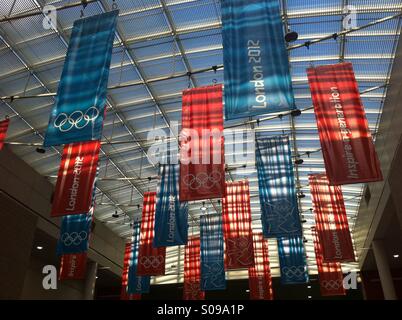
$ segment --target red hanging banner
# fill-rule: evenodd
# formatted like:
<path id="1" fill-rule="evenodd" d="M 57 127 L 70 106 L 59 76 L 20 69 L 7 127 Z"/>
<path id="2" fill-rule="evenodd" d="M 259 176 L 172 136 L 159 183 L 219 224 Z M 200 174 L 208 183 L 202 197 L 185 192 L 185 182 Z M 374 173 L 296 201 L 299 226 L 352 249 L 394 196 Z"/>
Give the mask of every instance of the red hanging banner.
<path id="1" fill-rule="evenodd" d="M 201 274 L 200 267 L 201 269 L 200 254 L 200 238 L 194 236 L 189 238 L 187 243 L 185 247 L 184 268 L 184 279 L 183 300 L 205 300 L 205 292 L 200 290 L 200 278 Z"/>
<path id="2" fill-rule="evenodd" d="M 87 253 L 85 251 L 84 253 L 70 254 L 66 254 L 61 256 L 60 272 L 59 279 L 62 280 L 80 280 L 85 278 L 86 270 L 87 257 Z"/>
<path id="3" fill-rule="evenodd" d="M 251 210 L 250 205 L 249 182 L 246 180 L 243 181 L 233 182 L 226 182 L 225 196 L 222 200 L 223 227 L 225 244 L 226 248 L 225 253 L 225 265 L 226 269 L 235 269 L 248 268 L 254 266 L 253 246 L 253 242 L 251 226 Z"/>
<path id="4" fill-rule="evenodd" d="M 184 90 L 182 100 L 182 130 L 180 136 L 180 201 L 186 201 L 219 198 L 223 197 L 225 181 L 224 158 L 223 117 L 222 86 L 220 85 L 211 86 Z"/>
<path id="5" fill-rule="evenodd" d="M 9 125 L 10 121 L 8 118 L 0 122 L 0 149 L 1 151 L 4 145 L 4 141 L 6 137 L 7 132 Z"/>
<path id="6" fill-rule="evenodd" d="M 318 235 L 315 229 L 313 228 L 312 232 L 314 240 L 314 247 L 319 278 L 320 290 L 322 296 L 333 296 L 346 295 L 346 291 L 343 285 L 343 275 L 340 262 L 323 262 L 322 249 Z"/>
<path id="7" fill-rule="evenodd" d="M 127 300 L 129 299 L 129 295 L 127 294 L 128 278 L 129 265 L 131 252 L 131 244 L 126 242 L 125 247 L 124 258 L 123 265 L 122 282 L 121 295 L 120 299 L 123 300 Z"/>
<path id="8" fill-rule="evenodd" d="M 350 262 L 355 261 L 354 251 L 347 218 L 342 191 L 340 186 L 329 186 L 327 177 L 323 174 L 316 174 L 314 175 L 309 175 L 309 183 L 311 192 L 316 224 L 316 228 L 322 249 L 324 262 Z"/>
<path id="9" fill-rule="evenodd" d="M 153 248 L 154 228 L 155 220 L 156 198 L 156 192 L 146 192 L 144 194 L 141 227 L 138 260 L 137 275 L 145 276 L 146 275 L 165 275 L 165 269 L 166 247 Z"/>
<path id="10" fill-rule="evenodd" d="M 273 300 L 273 296 L 272 281 L 269 261 L 268 242 L 264 238 L 262 233 L 253 234 L 254 260 L 254 267 L 248 268 L 249 275 L 250 300 Z"/>
<path id="11" fill-rule="evenodd" d="M 339 64 L 308 68 L 307 72 L 321 144 L 326 170 L 330 185 L 336 185 L 371 182 L 383 180 L 379 162 L 369 129 L 368 124 L 351 63 L 341 63 Z"/>
<path id="12" fill-rule="evenodd" d="M 123 266 L 122 281 L 122 286 L 121 291 L 120 300 L 140 300 L 141 298 L 141 294 L 127 294 L 128 278 L 129 268 L 130 264 L 131 254 L 132 244 L 129 242 L 125 244 L 125 249 Z"/>
<path id="13" fill-rule="evenodd" d="M 57 179 L 51 213 L 51 217 L 77 214 L 81 214 L 89 212 L 92 202 L 92 198 L 94 185 L 97 169 L 100 146 L 100 141 L 91 141 L 69 144 L 64 147 L 63 153 Z"/>

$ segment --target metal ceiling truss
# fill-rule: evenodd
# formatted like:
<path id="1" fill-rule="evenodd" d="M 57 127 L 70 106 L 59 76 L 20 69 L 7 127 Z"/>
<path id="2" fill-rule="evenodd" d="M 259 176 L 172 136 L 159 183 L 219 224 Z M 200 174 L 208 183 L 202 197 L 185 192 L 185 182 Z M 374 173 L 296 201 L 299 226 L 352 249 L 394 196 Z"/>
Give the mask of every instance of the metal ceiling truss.
<path id="1" fill-rule="evenodd" d="M 144 118 L 144 121 L 157 117 L 162 117 L 163 127 L 173 133 L 168 117 L 181 110 L 173 109 L 165 110 L 165 101 L 180 104 L 181 92 L 174 92 L 164 95 L 158 95 L 151 85 L 174 79 L 188 78 L 190 87 L 198 87 L 196 74 L 219 72 L 216 76 L 222 77 L 223 65 L 212 66 L 197 69 L 193 67 L 188 57 L 192 54 L 207 54 L 222 51 L 222 44 L 186 49 L 183 40 L 205 37 L 201 33 L 217 31 L 215 35 L 221 35 L 221 21 L 219 17 L 215 20 L 177 27 L 174 14 L 175 6 L 185 4 L 197 11 L 197 6 L 208 1 L 182 0 L 174 1 L 158 0 L 154 5 L 120 11 L 121 18 L 153 11 L 162 13 L 167 29 L 165 31 L 124 38 L 122 30 L 119 24 L 116 33 L 117 41 L 113 49 L 122 51 L 122 63 L 112 65 L 111 69 L 123 71 L 123 67 L 132 66 L 139 80 L 120 83 L 109 87 L 108 102 L 108 111 L 125 131 L 122 137 L 104 137 L 102 143 L 101 160 L 110 164 L 116 172 L 111 176 L 99 176 L 98 192 L 104 194 L 98 202 L 97 217 L 122 237 L 131 237 L 130 218 L 138 219 L 141 214 L 141 199 L 144 191 L 150 186 L 155 187 L 156 183 L 157 165 L 151 162 L 146 151 L 149 142 L 141 137 L 150 128 L 142 129 L 132 127 L 131 121 Z M 368 109 L 368 115 L 380 116 L 390 72 L 396 44 L 400 29 L 399 23 L 397 30 L 364 30 L 370 27 L 395 19 L 400 23 L 402 2 L 378 6 L 368 4 L 357 7 L 357 13 L 389 15 L 351 30 L 342 30 L 334 34 L 306 33 L 299 35 L 299 44 L 289 46 L 289 50 L 303 48 L 308 49 L 311 45 L 332 39 L 339 43 L 339 54 L 300 56 L 290 58 L 291 64 L 307 64 L 313 62 L 347 60 L 382 61 L 389 64 L 388 74 L 371 73 L 357 74 L 357 80 L 367 84 L 371 82 L 373 86 L 360 94 L 367 94 L 366 98 L 375 99 L 376 103 L 374 109 Z M 310 210 L 311 204 L 307 178 L 307 173 L 321 171 L 324 167 L 320 149 L 305 146 L 304 142 L 317 141 L 315 124 L 310 118 L 297 120 L 289 113 L 269 115 L 262 118 L 228 125 L 224 128 L 256 126 L 255 130 L 277 134 L 281 132 L 289 133 L 291 137 L 293 158 L 303 157 L 305 164 L 295 167 L 298 190 L 303 192 L 307 197 L 299 199 L 299 206 L 302 216 L 306 221 L 302 226 L 307 235 L 315 218 Z M 46 128 L 35 128 L 28 119 L 12 106 L 13 101 L 23 99 L 55 97 L 56 93 L 50 92 L 36 71 L 54 63 L 61 63 L 65 56 L 56 56 L 29 66 L 12 42 L 5 38 L 5 43 L 22 64 L 24 68 L 17 68 L 1 75 L 0 79 L 26 73 L 36 80 L 45 93 L 32 95 L 26 94 L 0 97 L 3 102 L 32 132 L 33 136 L 43 140 L 43 132 Z M 289 1 L 282 0 L 283 18 L 285 30 L 289 24 L 295 26 L 306 18 L 337 16 L 338 20 L 346 15 L 344 9 L 351 3 L 347 0 L 340 0 L 339 7 L 310 8 L 301 10 L 288 8 Z M 394 51 L 381 54 L 373 52 L 358 54 L 345 50 L 351 37 L 368 41 L 375 37 L 387 37 L 394 42 Z M 182 63 L 184 71 L 176 72 L 172 75 L 147 78 L 142 64 L 163 59 L 173 59 L 175 63 Z M 172 45 L 172 53 L 166 52 L 148 57 L 136 58 L 134 45 L 144 41 L 159 40 Z M 352 227 L 362 193 L 362 185 L 343 187 L 349 221 Z M 149 97 L 116 103 L 113 98 L 113 90 L 128 88 L 137 86 L 144 87 Z M 259 226 L 258 178 L 250 177 L 250 187 L 253 227 Z M 36 9 L 0 18 L 0 24 L 43 14 L 44 0 L 31 0 L 35 5 Z M 200 214 L 199 206 L 202 201 L 190 203 L 191 232 L 197 232 L 198 218 Z M 145 104 L 154 109 L 148 113 L 127 117 L 124 112 L 130 108 Z M 129 162 L 122 166 L 120 153 L 138 151 L 130 160 L 141 159 L 141 169 L 136 164 L 132 169 Z M 12 136 L 15 141 L 9 141 L 9 145 L 32 147 L 41 146 L 40 142 L 18 142 L 19 138 L 26 138 L 27 132 Z M 111 1 L 103 0 L 88 0 L 87 3 L 98 7 L 102 12 L 109 11 Z M 58 24 L 55 33 L 67 48 L 67 33 L 71 27 L 63 28 Z M 315 271 L 314 255 L 310 242 L 305 245 L 309 255 L 308 264 Z M 57 8 L 60 12 L 83 5 L 76 1 Z M 302 76 L 292 78 L 294 85 L 307 85 L 307 78 Z M 110 220 L 115 207 L 125 214 L 117 219 Z M 169 248 L 170 259 L 177 259 L 182 253 L 179 248 L 177 252 Z M 219 211 L 215 198 L 207 206 L 211 212 Z M 310 97 L 306 94 L 296 93 L 296 101 L 301 102 Z M 151 173 L 151 181 L 146 177 L 140 176 L 141 170 L 146 168 Z M 303 108 L 302 116 L 312 113 L 312 107 Z M 273 255 L 272 259 L 273 269 L 276 270 L 277 256 Z M 52 107 L 48 102 L 36 108 L 41 109 Z M 232 168 L 229 167 L 228 178 L 233 179 Z M 52 147 L 53 151 L 60 157 L 60 149 Z M 289 122 L 279 121 L 284 116 L 289 116 Z M 217 2 L 213 0 L 210 5 L 218 6 Z M 377 125 L 372 126 L 373 132 L 378 127 L 378 120 Z M 276 121 L 273 125 L 266 121 L 270 120 Z M 121 143 L 122 148 L 112 148 Z M 165 281 L 163 277 L 153 281 Z M 178 281 L 179 277 L 173 277 L 174 281 Z M 177 141 L 177 135 L 172 137 Z M 54 176 L 47 177 L 53 180 Z"/>

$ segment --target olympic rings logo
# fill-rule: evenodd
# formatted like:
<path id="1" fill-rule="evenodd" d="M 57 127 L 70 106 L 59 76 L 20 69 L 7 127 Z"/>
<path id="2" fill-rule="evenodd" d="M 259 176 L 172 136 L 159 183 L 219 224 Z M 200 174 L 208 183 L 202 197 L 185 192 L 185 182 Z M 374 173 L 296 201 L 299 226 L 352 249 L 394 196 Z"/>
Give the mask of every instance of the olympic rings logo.
<path id="1" fill-rule="evenodd" d="M 77 246 L 81 244 L 83 241 L 87 240 L 88 236 L 87 232 L 83 231 L 79 232 L 74 232 L 68 233 L 66 232 L 62 234 L 61 239 L 62 243 L 66 246 L 70 246 L 73 245 Z"/>
<path id="2" fill-rule="evenodd" d="M 147 269 L 151 267 L 153 268 L 157 268 L 163 263 L 163 259 L 164 260 L 162 255 L 157 255 L 159 256 L 152 256 L 148 257 L 148 256 L 141 257 L 140 262 L 140 264 L 146 268 Z"/>
<path id="3" fill-rule="evenodd" d="M 293 278 L 297 278 L 298 279 L 303 278 L 303 277 L 305 270 L 304 266 L 293 266 L 291 267 L 285 267 L 281 270 L 285 277 Z"/>
<path id="4" fill-rule="evenodd" d="M 321 286 L 327 290 L 336 290 L 341 288 L 342 286 L 343 288 L 343 282 L 339 280 L 325 280 L 321 282 Z"/>
<path id="5" fill-rule="evenodd" d="M 219 183 L 222 177 L 221 173 L 217 171 L 214 171 L 209 174 L 203 172 L 196 175 L 192 174 L 189 174 L 185 175 L 183 181 L 186 186 L 193 190 L 196 190 L 202 187 L 205 188 L 210 188 Z"/>
<path id="6" fill-rule="evenodd" d="M 53 126 L 61 132 L 68 132 L 74 128 L 79 130 L 84 128 L 90 123 L 95 121 L 99 116 L 100 112 L 97 108 L 93 106 L 86 110 L 85 113 L 79 110 L 73 112 L 69 115 L 63 112 L 58 115 L 54 121 Z"/>

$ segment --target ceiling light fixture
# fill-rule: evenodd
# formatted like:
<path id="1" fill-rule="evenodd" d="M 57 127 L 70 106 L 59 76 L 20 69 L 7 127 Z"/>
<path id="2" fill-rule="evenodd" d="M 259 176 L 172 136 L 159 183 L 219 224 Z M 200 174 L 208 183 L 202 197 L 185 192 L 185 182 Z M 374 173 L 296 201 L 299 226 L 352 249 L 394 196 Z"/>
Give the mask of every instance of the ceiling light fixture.
<path id="1" fill-rule="evenodd" d="M 312 296 L 308 296 L 308 299 L 312 299 Z"/>
<path id="2" fill-rule="evenodd" d="M 37 248 L 36 246 L 37 250 L 42 250 L 44 248 L 41 246 L 37 246 Z"/>
<path id="3" fill-rule="evenodd" d="M 311 285 L 310 285 L 306 287 L 309 289 L 311 289 Z"/>
<path id="4" fill-rule="evenodd" d="M 117 208 L 112 216 L 114 218 L 118 218 L 119 216 L 118 211 L 117 213 Z"/>
<path id="5" fill-rule="evenodd" d="M 396 258 L 394 259 L 399 258 L 399 254 L 394 254 L 393 257 Z"/>
<path id="6" fill-rule="evenodd" d="M 200 207 L 200 209 L 202 213 L 206 213 L 207 209 L 206 205 L 205 207 L 205 202 L 202 202 L 202 207 Z"/>
<path id="7" fill-rule="evenodd" d="M 291 111 L 291 116 L 296 117 L 300 116 L 302 113 L 303 112 L 299 109 L 296 109 Z"/>
<path id="8" fill-rule="evenodd" d="M 289 43 L 292 42 L 296 41 L 298 38 L 298 33 L 294 31 L 291 31 L 289 28 L 288 31 L 285 36 L 285 41 Z"/>

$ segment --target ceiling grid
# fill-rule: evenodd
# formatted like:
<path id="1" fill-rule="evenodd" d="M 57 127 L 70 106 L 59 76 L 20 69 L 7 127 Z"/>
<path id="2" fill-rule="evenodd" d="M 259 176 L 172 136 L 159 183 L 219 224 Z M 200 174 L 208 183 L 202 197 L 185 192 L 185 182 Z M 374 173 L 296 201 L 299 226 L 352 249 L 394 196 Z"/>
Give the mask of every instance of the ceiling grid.
<path id="1" fill-rule="evenodd" d="M 126 238 L 130 236 L 129 220 L 122 215 L 118 218 L 111 218 L 117 206 L 130 217 L 140 217 L 143 192 L 155 189 L 157 180 L 147 178 L 157 176 L 157 166 L 147 158 L 148 146 L 147 135 L 154 128 L 164 130 L 167 136 L 174 131 L 170 124 L 181 121 L 181 92 L 189 86 L 196 87 L 223 82 L 223 67 L 214 71 L 211 66 L 223 66 L 220 9 L 220 0 L 116 0 L 120 12 L 114 45 L 108 96 L 108 116 L 105 122 L 102 150 L 99 187 L 107 196 L 104 202 L 99 193 L 95 216 L 120 236 Z M 73 21 L 79 18 L 82 7 L 76 0 L 18 0 L 0 3 L 0 54 L 0 97 L 26 95 L 25 99 L 3 99 L 0 103 L 0 118 L 10 113 L 12 123 L 7 140 L 26 143 L 40 143 L 45 130 L 60 76 Z M 400 18 L 391 19 L 380 24 L 312 45 L 307 49 L 303 44 L 343 30 L 344 9 L 348 6 L 356 7 L 358 27 L 400 13 L 402 9 L 402 0 L 335 0 L 321 1 L 283 0 L 283 15 L 285 24 L 300 35 L 294 45 L 301 47 L 289 52 L 296 104 L 299 109 L 306 109 L 312 105 L 305 69 L 310 65 L 332 64 L 344 60 L 353 63 L 360 90 L 371 90 L 362 96 L 371 130 L 376 133 L 400 31 Z M 307 177 L 310 172 L 324 172 L 324 166 L 321 152 L 305 153 L 321 149 L 313 111 L 308 109 L 291 124 L 291 117 L 275 118 L 269 121 L 261 121 L 254 129 L 269 135 L 286 133 L 293 136 L 293 155 L 301 154 L 305 162 L 297 167 L 297 174 L 304 197 L 299 202 L 303 217 L 309 269 L 312 274 L 316 272 L 313 246 L 310 228 L 314 223 L 314 217 L 310 210 L 312 206 Z M 45 177 L 57 174 L 60 155 L 49 150 L 45 154 L 36 153 L 33 146 L 12 145 L 12 150 Z M 255 167 L 253 163 L 245 168 L 231 170 L 227 178 L 236 179 L 249 178 L 254 229 L 261 230 L 257 175 Z M 349 185 L 343 187 L 349 222 L 352 228 L 363 190 L 363 185 Z M 57 31 L 40 28 L 44 14 L 37 15 L 47 4 L 69 7 L 57 12 Z M 111 10 L 112 0 L 91 0 L 83 11 L 87 16 Z M 197 224 L 202 201 L 189 204 L 192 221 L 190 231 L 198 232 Z M 155 283 L 180 282 L 179 270 L 167 269 L 170 275 L 154 279 Z M 168 249 L 168 264 L 183 267 L 179 262 L 183 250 Z M 270 241 L 271 263 L 274 276 L 278 275 L 278 261 L 275 242 Z M 220 209 L 215 199 L 206 205 L 211 213 Z M 226 126 L 238 125 L 246 129 L 245 120 L 227 121 Z M 241 273 L 230 273 L 229 278 L 247 277 Z M 348 264 L 345 268 L 356 269 L 356 264 Z M 28 97 L 45 93 L 44 97 Z M 110 162 L 105 175 L 107 158 Z M 32 74 L 28 83 L 27 73 Z"/>

